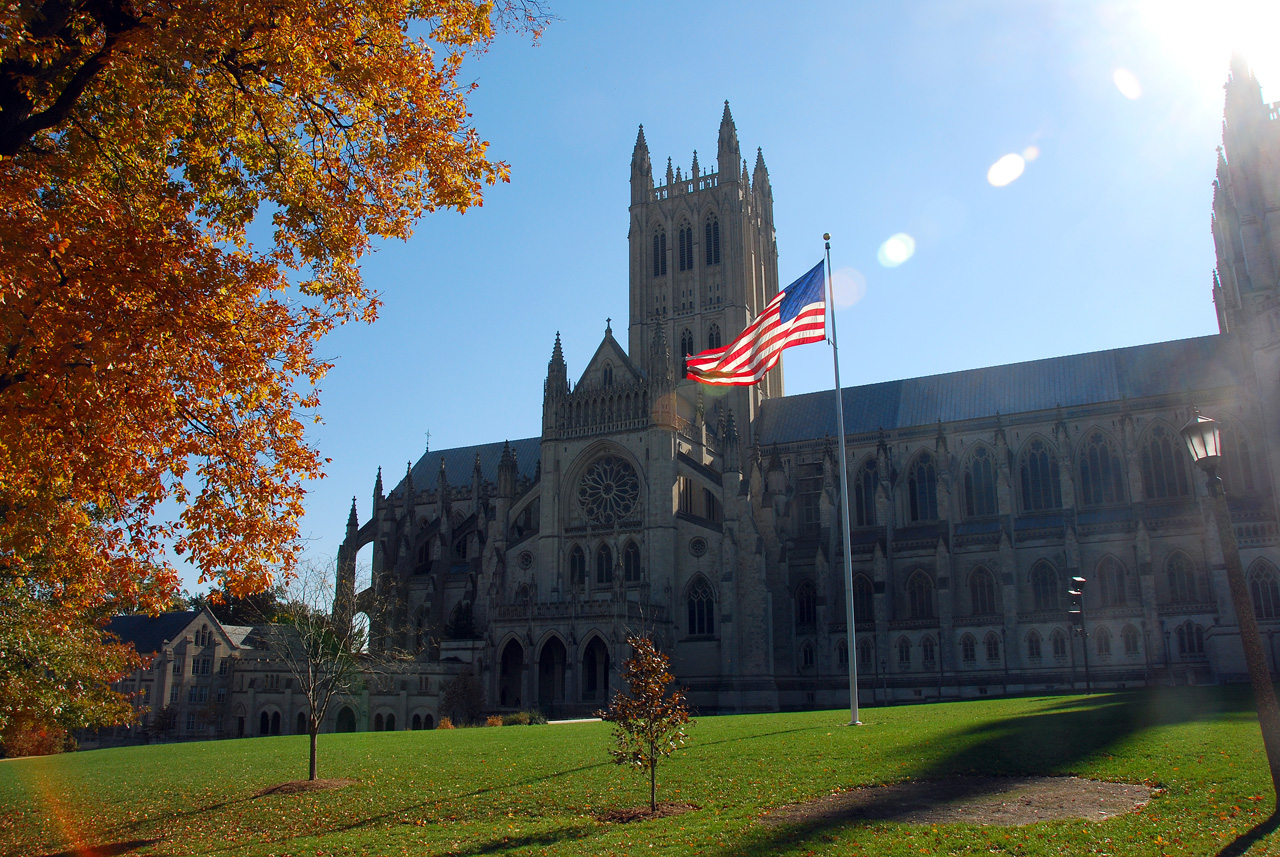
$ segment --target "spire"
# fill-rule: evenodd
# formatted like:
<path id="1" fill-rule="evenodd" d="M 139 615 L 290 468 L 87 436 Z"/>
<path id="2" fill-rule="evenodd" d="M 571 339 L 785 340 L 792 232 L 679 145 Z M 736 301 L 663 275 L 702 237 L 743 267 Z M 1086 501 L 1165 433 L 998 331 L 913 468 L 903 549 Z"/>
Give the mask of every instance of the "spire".
<path id="1" fill-rule="evenodd" d="M 698 179 L 700 172 L 696 148 L 693 152 L 693 156 L 692 165 L 690 173 L 690 178 L 695 181 Z"/>
<path id="2" fill-rule="evenodd" d="M 671 158 L 669 156 L 666 173 L 666 184 L 669 186 L 674 184 L 675 178 L 673 170 Z"/>
<path id="3" fill-rule="evenodd" d="M 497 490 L 500 497 L 510 498 L 514 497 L 517 473 L 517 467 L 515 455 L 508 441 L 505 440 L 498 467 L 498 475 Z"/>
<path id="4" fill-rule="evenodd" d="M 445 457 L 441 456 L 437 482 L 437 498 L 442 516 L 451 504 L 450 488 L 447 476 L 447 470 Z"/>
<path id="5" fill-rule="evenodd" d="M 646 203 L 653 200 L 653 176 L 650 155 L 641 124 L 638 133 L 631 163 L 632 204 Z"/>
<path id="6" fill-rule="evenodd" d="M 567 366 L 564 359 L 560 335 L 557 331 L 552 354 L 548 364 L 547 378 L 544 393 L 545 398 L 562 395 L 568 392 Z"/>
<path id="7" fill-rule="evenodd" d="M 758 148 L 756 160 L 752 179 L 753 189 L 765 196 L 771 196 L 771 187 L 767 170 L 761 148 Z"/>
<path id="8" fill-rule="evenodd" d="M 353 496 L 347 524 L 347 533 L 349 537 L 355 534 L 359 528 L 359 522 L 356 501 L 356 497 Z"/>
<path id="9" fill-rule="evenodd" d="M 731 175 L 740 158 L 740 149 L 735 125 L 730 110 L 728 101 L 726 99 L 719 131 L 717 160 L 719 169 L 721 175 Z"/>
<path id="10" fill-rule="evenodd" d="M 379 465 L 376 476 L 373 495 L 372 510 L 374 517 L 376 517 L 384 499 L 383 483 L 382 480 L 381 468 Z"/>
<path id="11" fill-rule="evenodd" d="M 406 501 L 411 503 L 416 493 L 412 476 L 412 461 L 406 463 L 406 471 L 404 479 Z"/>

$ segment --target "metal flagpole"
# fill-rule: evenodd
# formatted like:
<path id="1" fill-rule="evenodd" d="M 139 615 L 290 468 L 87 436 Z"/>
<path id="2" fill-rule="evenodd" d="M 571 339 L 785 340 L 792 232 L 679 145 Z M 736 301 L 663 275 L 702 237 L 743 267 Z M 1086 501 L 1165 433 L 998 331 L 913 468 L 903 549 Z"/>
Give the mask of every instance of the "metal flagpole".
<path id="1" fill-rule="evenodd" d="M 857 692 L 857 669 L 855 653 L 855 627 L 852 580 L 852 563 L 851 559 L 848 475 L 842 394 L 840 382 L 835 316 L 834 311 L 835 307 L 830 254 L 830 233 L 824 233 L 827 280 L 828 317 L 830 321 L 831 341 L 833 349 L 840 476 L 844 579 L 846 595 L 847 655 L 849 669 L 851 725 L 861 725 Z"/>

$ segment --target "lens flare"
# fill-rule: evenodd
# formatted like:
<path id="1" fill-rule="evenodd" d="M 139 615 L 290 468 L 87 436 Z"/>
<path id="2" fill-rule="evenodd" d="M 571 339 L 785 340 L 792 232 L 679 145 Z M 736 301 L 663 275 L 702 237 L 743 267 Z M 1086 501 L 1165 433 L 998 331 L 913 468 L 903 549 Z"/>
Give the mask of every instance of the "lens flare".
<path id="1" fill-rule="evenodd" d="M 1024 160 L 1029 163 L 1034 161 L 1040 156 L 1040 151 L 1038 147 L 1034 145 L 1027 146 L 1021 154 Z"/>
<path id="2" fill-rule="evenodd" d="M 890 268 L 897 267 L 911 258 L 915 251 L 915 241 L 913 237 L 905 233 L 897 233 L 885 241 L 880 247 L 877 254 L 878 260 L 882 266 Z"/>
<path id="3" fill-rule="evenodd" d="M 1143 92 L 1141 84 L 1137 77 L 1130 71 L 1124 68 L 1116 68 L 1113 73 L 1113 80 L 1117 88 L 1123 96 L 1131 100 L 1136 100 L 1141 97 Z"/>
<path id="4" fill-rule="evenodd" d="M 1005 187 L 1021 176 L 1025 169 L 1026 161 L 1023 156 L 1015 153 L 1005 155 L 996 161 L 988 170 L 987 179 L 990 184 L 995 187 Z"/>
<path id="5" fill-rule="evenodd" d="M 866 277 L 858 270 L 851 268 L 842 268 L 834 272 L 832 276 L 832 285 L 834 300 L 834 305 L 838 308 L 846 308 L 857 303 L 866 295 Z"/>

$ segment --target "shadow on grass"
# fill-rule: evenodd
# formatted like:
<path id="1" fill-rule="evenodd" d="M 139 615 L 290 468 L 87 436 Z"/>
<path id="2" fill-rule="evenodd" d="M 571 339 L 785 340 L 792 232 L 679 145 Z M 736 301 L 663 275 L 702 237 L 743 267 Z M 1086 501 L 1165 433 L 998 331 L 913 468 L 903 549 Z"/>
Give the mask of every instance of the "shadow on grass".
<path id="1" fill-rule="evenodd" d="M 115 857 L 158 843 L 160 839 L 140 839 L 71 849 L 44 856 L 46 857 Z"/>
<path id="2" fill-rule="evenodd" d="M 1257 842 L 1280 828 L 1280 810 L 1278 810 L 1268 818 L 1260 822 L 1248 831 L 1238 837 L 1219 851 L 1217 857 L 1242 857 Z"/>
<path id="3" fill-rule="evenodd" d="M 465 846 L 460 850 L 450 848 L 437 854 L 453 857 L 479 857 L 483 855 L 506 854 L 528 854 L 532 849 L 552 847 L 568 839 L 581 839 L 589 836 L 594 828 L 586 825 L 579 825 L 572 827 L 562 827 L 554 830 L 512 837 L 506 836 Z"/>
<path id="4" fill-rule="evenodd" d="M 934 739 L 954 744 L 956 750 L 903 774 L 913 780 L 940 780 L 961 775 L 1067 775 L 1077 772 L 1085 762 L 1134 733 L 1150 727 L 1207 719 L 1252 710 L 1252 696 L 1233 689 L 1169 689 L 1159 688 L 1061 700 L 1030 713 L 990 721 Z M 722 855 L 771 855 L 849 827 L 902 817 L 892 792 L 882 797 L 873 796 L 855 817 L 821 817 L 770 828 L 755 826 L 744 830 L 739 840 L 724 848 Z M 1256 840 L 1268 834 L 1280 823 L 1275 817 L 1241 837 L 1242 851 L 1224 850 L 1221 855 L 1241 855 Z M 939 807 L 960 796 L 968 798 L 987 793 L 970 787 L 952 794 L 944 785 L 937 790 Z"/>

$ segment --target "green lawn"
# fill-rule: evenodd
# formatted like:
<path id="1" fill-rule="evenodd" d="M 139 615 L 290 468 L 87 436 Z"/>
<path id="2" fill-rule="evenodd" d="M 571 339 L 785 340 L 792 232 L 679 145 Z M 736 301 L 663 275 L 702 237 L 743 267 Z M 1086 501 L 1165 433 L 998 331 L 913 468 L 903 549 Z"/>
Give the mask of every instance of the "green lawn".
<path id="1" fill-rule="evenodd" d="M 321 736 L 320 776 L 356 778 L 358 784 L 338 791 L 253 798 L 263 787 L 306 776 L 306 737 L 284 737 L 106 750 L 0 762 L 0 852 L 25 857 L 76 852 L 75 845 L 107 846 L 97 854 L 360 855 L 644 854 L 1073 855 L 1241 854 L 1248 842 L 1237 839 L 1270 816 L 1274 803 L 1250 698 L 1238 689 L 1182 689 L 1097 695 L 1044 697 L 863 710 L 864 727 L 844 727 L 847 711 L 700 718 L 690 731 L 691 743 L 659 769 L 659 799 L 690 801 L 701 808 L 679 817 L 624 825 L 602 824 L 594 815 L 607 808 L 639 806 L 648 800 L 645 778 L 607 762 L 608 725 L 603 723 Z M 1142 811 L 1102 822 L 1058 821 L 1013 828 L 948 825 L 914 827 L 893 823 L 823 823 L 769 829 L 754 823 L 763 810 L 853 786 L 939 776 L 956 772 L 1073 774 L 1159 786 L 1164 790 Z M 1280 853 L 1279 832 L 1255 841 L 1249 854 Z"/>

